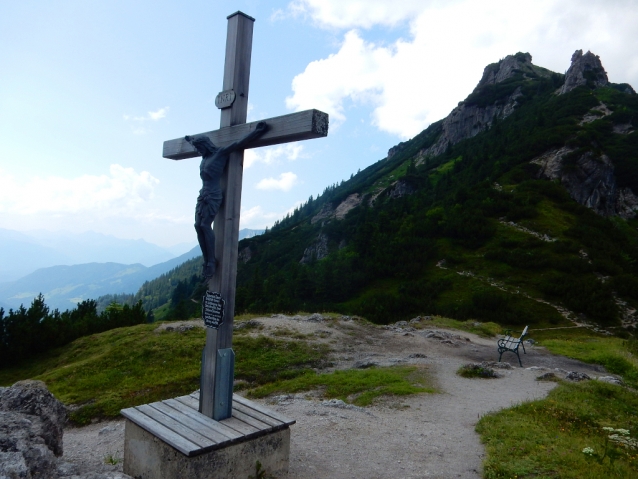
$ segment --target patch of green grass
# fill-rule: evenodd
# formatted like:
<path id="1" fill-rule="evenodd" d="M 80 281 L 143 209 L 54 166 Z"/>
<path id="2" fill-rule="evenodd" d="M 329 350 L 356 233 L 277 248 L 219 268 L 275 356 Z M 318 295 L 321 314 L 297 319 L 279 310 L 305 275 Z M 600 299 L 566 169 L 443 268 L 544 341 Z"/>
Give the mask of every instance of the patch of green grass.
<path id="1" fill-rule="evenodd" d="M 564 339 L 544 339 L 539 343 L 551 352 L 590 363 L 603 365 L 611 373 L 621 375 L 626 383 L 633 387 L 638 387 L 638 357 L 629 350 L 633 342 L 614 337 L 587 337 L 585 332 L 585 337 Z"/>
<path id="2" fill-rule="evenodd" d="M 482 366 L 478 364 L 465 364 L 458 369 L 457 372 L 458 375 L 465 378 L 483 378 L 488 379 L 493 378 L 497 378 L 498 376 L 493 369 Z"/>
<path id="3" fill-rule="evenodd" d="M 328 355 L 330 350 L 328 346 L 321 344 L 315 345 L 299 340 L 293 341 L 277 340 L 262 336 L 256 337 L 235 337 L 233 343 L 233 348 L 236 353 L 235 378 L 244 380 L 253 385 L 262 385 L 274 381 L 291 379 L 309 372 L 314 372 L 313 368 L 317 369 L 329 366 Z"/>
<path id="4" fill-rule="evenodd" d="M 250 396 L 260 398 L 275 393 L 294 393 L 319 389 L 323 391 L 324 398 L 336 398 L 360 406 L 368 406 L 378 397 L 386 395 L 400 396 L 421 393 L 433 393 L 437 391 L 431 386 L 426 369 L 413 366 L 396 366 L 385 368 L 373 368 L 362 370 L 342 370 L 321 374 L 311 372 L 290 380 L 275 382 L 249 391 Z"/>
<path id="5" fill-rule="evenodd" d="M 484 416 L 475 427 L 487 449 L 483 475 L 486 479 L 509 478 L 553 477 L 567 479 L 589 479 L 638 477 L 638 451 L 621 450 L 621 456 L 611 468 L 608 462 L 599 464 L 581 452 L 586 446 L 598 451 L 603 451 L 607 433 L 601 427 L 628 428 L 634 438 L 638 430 L 638 417 L 635 413 L 638 408 L 638 395 L 624 388 L 596 381 L 588 381 L 581 383 L 562 383 L 552 390 L 546 399 L 526 403 Z"/>
<path id="6" fill-rule="evenodd" d="M 19 380 L 30 378 L 44 381 L 51 392 L 65 404 L 81 406 L 70 414 L 73 421 L 83 425 L 95 417 L 115 417 L 124 408 L 190 393 L 199 387 L 201 352 L 205 343 L 205 330 L 198 328 L 183 332 L 156 332 L 157 323 L 117 329 L 79 339 L 68 345 L 17 368 L 0 370 L 0 385 L 10 385 Z M 269 381 L 294 377 L 324 363 L 329 350 L 327 346 L 313 346 L 304 341 L 275 340 L 266 338 L 236 337 L 233 344 L 236 355 L 235 378 L 254 384 L 263 384 Z"/>

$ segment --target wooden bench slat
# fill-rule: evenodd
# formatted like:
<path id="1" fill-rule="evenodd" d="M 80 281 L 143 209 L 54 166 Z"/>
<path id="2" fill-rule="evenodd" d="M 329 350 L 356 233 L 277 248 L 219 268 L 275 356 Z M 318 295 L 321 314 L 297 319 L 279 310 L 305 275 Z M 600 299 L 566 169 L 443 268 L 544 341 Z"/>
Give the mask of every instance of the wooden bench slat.
<path id="1" fill-rule="evenodd" d="M 273 418 L 286 424 L 287 425 L 292 425 L 296 423 L 296 421 L 289 418 L 269 409 L 264 407 L 257 403 L 235 394 L 233 396 L 233 403 L 239 403 L 261 413 Z"/>
<path id="2" fill-rule="evenodd" d="M 209 427 L 228 437 L 233 441 L 240 439 L 245 435 L 233 429 L 198 412 L 198 402 L 189 396 L 183 396 L 173 399 L 189 407 L 191 411 L 186 410 L 184 413 L 196 420 Z"/>
<path id="3" fill-rule="evenodd" d="M 246 423 L 235 417 L 230 417 L 219 422 L 241 433 L 248 438 L 253 437 L 260 432 L 259 428 L 250 425 Z"/>
<path id="4" fill-rule="evenodd" d="M 272 431 L 275 427 L 265 422 L 259 420 L 233 407 L 232 413 L 232 417 L 236 418 L 249 425 L 259 430 L 264 431 Z"/>
<path id="5" fill-rule="evenodd" d="M 170 429 L 175 433 L 198 445 L 199 449 L 211 446 L 214 443 L 208 438 L 191 429 L 155 408 L 151 405 L 147 404 L 136 407 L 139 411 L 145 414 L 160 424 Z"/>
<path id="6" fill-rule="evenodd" d="M 241 412 L 256 419 L 273 427 L 279 428 L 285 426 L 286 424 L 278 420 L 259 412 L 240 403 L 236 401 L 233 401 L 233 411 Z"/>
<path id="7" fill-rule="evenodd" d="M 123 416 L 176 449 L 186 456 L 191 456 L 196 451 L 202 448 L 194 443 L 175 433 L 170 429 L 164 426 L 145 414 L 135 408 L 129 408 L 121 411 Z"/>
<path id="8" fill-rule="evenodd" d="M 171 417 L 197 433 L 207 438 L 215 444 L 227 443 L 231 442 L 231 437 L 226 436 L 214 429 L 206 426 L 202 423 L 189 416 L 182 411 L 187 406 L 181 405 L 181 409 L 177 405 L 177 408 L 168 404 L 168 400 L 155 403 L 150 405 Z"/>

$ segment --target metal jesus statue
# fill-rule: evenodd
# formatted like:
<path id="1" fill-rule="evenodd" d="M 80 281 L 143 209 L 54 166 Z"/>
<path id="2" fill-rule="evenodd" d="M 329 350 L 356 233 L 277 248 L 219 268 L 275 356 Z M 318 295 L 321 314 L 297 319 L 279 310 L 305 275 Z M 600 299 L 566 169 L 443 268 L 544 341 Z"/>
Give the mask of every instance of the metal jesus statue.
<path id="1" fill-rule="evenodd" d="M 216 270 L 215 247 L 215 238 L 212 227 L 213 222 L 223 200 L 223 196 L 220 183 L 220 179 L 228 161 L 231 152 L 244 149 L 247 144 L 264 134 L 268 129 L 267 124 L 262 121 L 257 124 L 255 129 L 241 139 L 225 147 L 217 147 L 207 136 L 200 136 L 194 137 L 186 136 L 185 140 L 191 144 L 202 157 L 200 168 L 200 175 L 203 185 L 198 197 L 195 212 L 195 227 L 203 258 L 203 276 L 207 279 L 212 278 Z"/>

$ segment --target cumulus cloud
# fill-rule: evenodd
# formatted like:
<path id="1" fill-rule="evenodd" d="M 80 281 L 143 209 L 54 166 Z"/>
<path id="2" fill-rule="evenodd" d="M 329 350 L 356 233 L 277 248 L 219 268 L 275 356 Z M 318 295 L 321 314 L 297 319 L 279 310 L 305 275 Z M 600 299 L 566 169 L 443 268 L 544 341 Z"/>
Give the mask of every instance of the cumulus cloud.
<path id="1" fill-rule="evenodd" d="M 310 17 L 322 27 L 347 28 L 357 27 L 368 28 L 377 25 L 393 26 L 420 13 L 428 3 L 435 3 L 422 0 L 402 0 L 398 2 L 390 2 L 386 0 L 342 0 L 338 1 L 324 0 L 295 0 L 288 5 L 288 14 L 295 16 L 303 15 Z M 274 13 L 274 19 L 282 18 L 286 13 L 280 10 Z"/>
<path id="2" fill-rule="evenodd" d="M 506 0 L 487 0 L 480 2 L 460 0 L 450 2 L 409 0 L 398 2 L 383 0 L 294 0 L 288 7 L 289 13 L 306 15 L 322 26 L 347 30 L 337 51 L 326 58 L 311 62 L 292 82 L 292 95 L 285 100 L 289 108 L 297 111 L 309 108 L 318 108 L 331 114 L 331 127 L 346 121 L 348 104 L 352 103 L 372 105 L 371 121 L 378 128 L 402 138 L 412 137 L 433 122 L 445 117 L 458 102 L 470 93 L 478 82 L 485 66 L 517 51 L 530 52 L 537 64 L 562 73 L 568 68 L 571 55 L 576 49 L 589 49 L 600 56 L 613 82 L 638 84 L 638 53 L 631 48 L 638 38 L 638 1 L 621 0 L 617 2 L 538 0 L 532 3 L 513 2 Z M 377 26 L 393 26 L 402 22 L 409 25 L 410 36 L 382 44 L 367 40 L 365 29 Z"/>
<path id="3" fill-rule="evenodd" d="M 283 159 L 290 161 L 296 160 L 302 156 L 303 149 L 303 145 L 296 142 L 292 143 L 282 144 L 276 146 L 245 150 L 244 155 L 244 167 L 247 168 L 258 162 L 270 165 L 278 163 Z"/>
<path id="4" fill-rule="evenodd" d="M 298 179 L 297 175 L 291 172 L 286 172 L 279 175 L 279 179 L 271 178 L 267 178 L 263 179 L 258 183 L 256 187 L 263 190 L 275 190 L 288 191 L 296 184 Z"/>
<path id="5" fill-rule="evenodd" d="M 44 178 L 35 177 L 21 184 L 12 176 L 0 171 L 0 212 L 29 215 L 43 213 L 77 213 L 85 211 L 94 211 L 112 215 L 132 210 L 138 205 L 152 199 L 155 186 L 160 182 L 147 171 L 138 173 L 132 168 L 126 168 L 116 164 L 110 166 L 109 175 L 84 175 L 74 178 L 67 178 L 52 176 Z"/>
<path id="6" fill-rule="evenodd" d="M 168 111 L 169 111 L 169 106 L 160 108 L 155 111 L 150 111 L 144 116 L 131 116 L 124 113 L 123 118 L 126 122 L 131 122 L 131 128 L 134 134 L 139 135 L 145 134 L 151 131 L 151 129 L 143 125 L 147 122 L 155 122 L 167 117 Z"/>

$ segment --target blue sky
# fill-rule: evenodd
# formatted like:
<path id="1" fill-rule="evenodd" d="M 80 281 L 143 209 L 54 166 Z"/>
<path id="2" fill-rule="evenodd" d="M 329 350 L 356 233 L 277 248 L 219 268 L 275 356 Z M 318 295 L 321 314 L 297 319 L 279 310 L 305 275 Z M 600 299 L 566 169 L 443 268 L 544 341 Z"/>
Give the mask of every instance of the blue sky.
<path id="1" fill-rule="evenodd" d="M 192 216 L 200 184 L 197 159 L 173 161 L 161 157 L 162 141 L 219 128 L 219 112 L 214 105 L 214 97 L 221 89 L 227 16 L 239 9 L 255 18 L 249 120 L 257 120 L 315 107 L 331 114 L 329 138 L 251 151 L 246 155 L 242 204 L 242 228 L 267 227 L 301 202 L 384 157 L 391 146 L 412 136 L 445 115 L 475 87 L 486 65 L 518 51 L 530 51 L 535 64 L 564 73 L 575 49 L 591 50 L 600 56 L 611 81 L 638 86 L 638 1 L 600 1 L 540 0 L 533 2 L 450 0 L 339 0 L 151 1 L 27 0 L 0 4 L 0 228 L 24 231 L 43 229 L 75 232 L 94 231 L 123 238 L 142 239 L 164 246 L 195 241 Z"/>

